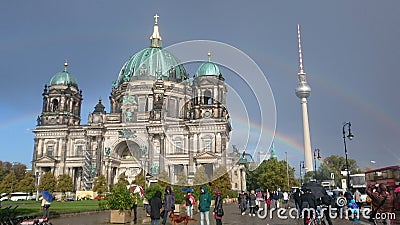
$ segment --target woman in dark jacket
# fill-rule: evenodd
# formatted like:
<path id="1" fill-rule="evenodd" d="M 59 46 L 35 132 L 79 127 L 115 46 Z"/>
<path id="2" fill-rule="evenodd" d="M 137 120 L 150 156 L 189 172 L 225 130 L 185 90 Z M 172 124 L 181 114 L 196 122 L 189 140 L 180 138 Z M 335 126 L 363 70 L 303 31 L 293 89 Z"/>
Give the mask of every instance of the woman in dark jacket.
<path id="1" fill-rule="evenodd" d="M 223 213 L 222 215 L 218 215 L 218 211 L 223 212 L 223 208 L 222 207 L 223 203 L 222 201 L 221 192 L 218 190 L 216 190 L 215 193 L 215 205 L 213 213 L 216 220 L 216 225 L 222 225 L 222 219 Z"/>
<path id="2" fill-rule="evenodd" d="M 156 191 L 150 202 L 151 210 L 150 219 L 151 217 L 151 225 L 159 225 L 161 216 L 160 213 L 160 209 L 162 208 L 162 204 L 161 195 L 162 195 L 160 191 Z"/>
<path id="3" fill-rule="evenodd" d="M 175 210 L 175 195 L 172 191 L 171 187 L 169 186 L 167 186 L 165 190 L 164 201 L 164 206 L 165 212 L 164 212 L 162 224 L 165 225 L 168 217 L 169 213 L 170 212 Z"/>

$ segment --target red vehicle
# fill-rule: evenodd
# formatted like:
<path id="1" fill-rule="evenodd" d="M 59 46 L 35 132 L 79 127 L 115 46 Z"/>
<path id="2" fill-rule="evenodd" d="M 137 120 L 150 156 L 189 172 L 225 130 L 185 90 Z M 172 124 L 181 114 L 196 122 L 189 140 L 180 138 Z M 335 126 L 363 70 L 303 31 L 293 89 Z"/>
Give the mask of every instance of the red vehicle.
<path id="1" fill-rule="evenodd" d="M 394 190 L 394 189 L 400 185 L 400 165 L 394 165 L 396 166 L 392 166 L 375 169 L 365 172 L 365 175 L 367 186 L 369 186 L 382 183 L 386 184 L 388 190 L 392 195 Z"/>

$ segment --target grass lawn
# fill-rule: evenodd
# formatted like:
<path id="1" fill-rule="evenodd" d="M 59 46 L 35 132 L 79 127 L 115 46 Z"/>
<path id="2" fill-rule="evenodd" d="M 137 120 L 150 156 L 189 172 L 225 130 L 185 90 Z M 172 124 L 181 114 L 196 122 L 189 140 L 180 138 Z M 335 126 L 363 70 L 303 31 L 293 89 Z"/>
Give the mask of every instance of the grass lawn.
<path id="1" fill-rule="evenodd" d="M 69 213 L 83 212 L 99 210 L 99 202 L 101 201 L 95 200 L 86 200 L 82 201 L 76 201 L 56 202 L 52 202 L 50 209 L 50 215 L 55 216 L 62 214 Z M 7 202 L 2 202 L 2 210 L 10 205 L 12 209 L 13 208 L 18 205 L 16 210 L 17 216 L 24 216 L 33 215 L 42 216 L 42 211 L 40 206 L 42 201 L 19 201 L 15 202 L 9 201 L 5 201 Z"/>

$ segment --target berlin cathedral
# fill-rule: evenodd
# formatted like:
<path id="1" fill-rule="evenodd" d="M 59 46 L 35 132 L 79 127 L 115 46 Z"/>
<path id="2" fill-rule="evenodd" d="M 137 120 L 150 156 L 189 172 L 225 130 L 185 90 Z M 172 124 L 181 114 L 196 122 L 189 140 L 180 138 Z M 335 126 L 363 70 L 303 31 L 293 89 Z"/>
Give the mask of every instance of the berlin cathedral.
<path id="1" fill-rule="evenodd" d="M 34 131 L 34 150 L 32 164 L 34 174 L 39 175 L 49 171 L 56 177 L 63 174 L 67 174 L 72 177 L 74 190 L 91 190 L 95 179 L 101 174 L 105 176 L 108 184 L 116 183 L 120 174 L 124 173 L 131 183 L 139 173 L 145 174 L 148 182 L 167 178 L 169 183 L 176 183 L 180 174 L 186 177 L 187 185 L 196 184 L 196 173 L 202 169 L 210 180 L 204 180 L 204 184 L 212 179 L 219 168 L 224 168 L 230 175 L 233 190 L 246 190 L 244 165 L 240 163 L 238 151 L 229 151 L 231 125 L 228 110 L 226 106 L 227 87 L 219 66 L 211 61 L 209 52 L 208 60 L 201 64 L 191 80 L 185 68 L 175 56 L 162 48 L 162 38 L 159 31 L 158 15 L 155 15 L 153 32 L 150 38 L 150 47 L 145 48 L 132 56 L 124 63 L 116 79 L 112 84 L 109 100 L 110 108 L 108 113 L 100 100 L 89 115 L 87 124 L 81 124 L 81 109 L 83 94 L 74 75 L 68 71 L 68 63 L 64 63 L 64 70 L 55 74 L 45 86 L 42 94 L 43 100 L 42 111 L 37 120 L 37 125 Z"/>

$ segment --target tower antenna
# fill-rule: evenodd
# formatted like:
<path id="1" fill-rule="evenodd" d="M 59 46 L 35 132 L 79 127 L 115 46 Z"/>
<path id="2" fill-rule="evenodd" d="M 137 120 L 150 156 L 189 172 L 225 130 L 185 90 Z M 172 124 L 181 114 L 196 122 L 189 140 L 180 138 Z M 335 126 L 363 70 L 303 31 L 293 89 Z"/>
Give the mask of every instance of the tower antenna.
<path id="1" fill-rule="evenodd" d="M 298 73 L 303 74 L 304 74 L 304 70 L 303 61 L 302 54 L 301 39 L 300 29 L 300 25 L 298 23 L 298 46 L 299 58 L 300 72 Z"/>

